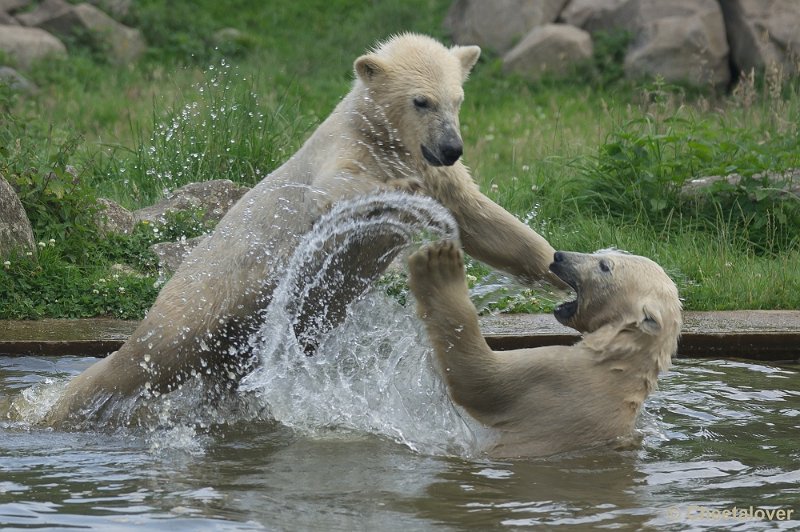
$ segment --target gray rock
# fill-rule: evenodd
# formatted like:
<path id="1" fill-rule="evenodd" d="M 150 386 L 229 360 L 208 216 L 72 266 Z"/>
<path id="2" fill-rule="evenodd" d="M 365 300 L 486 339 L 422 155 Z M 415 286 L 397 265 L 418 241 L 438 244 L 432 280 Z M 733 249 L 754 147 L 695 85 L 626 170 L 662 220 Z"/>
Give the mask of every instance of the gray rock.
<path id="1" fill-rule="evenodd" d="M 112 273 L 124 275 L 129 277 L 142 278 L 146 277 L 145 275 L 133 268 L 125 264 L 120 263 L 116 263 L 111 265 L 110 270 Z"/>
<path id="2" fill-rule="evenodd" d="M 17 250 L 25 252 L 35 250 L 35 243 L 32 228 L 23 206 L 15 191 L 5 179 L 0 175 L 0 257 L 7 257 L 12 250 Z"/>
<path id="3" fill-rule="evenodd" d="M 20 25 L 15 18 L 6 12 L 0 11 L 0 26 L 7 25 Z"/>
<path id="4" fill-rule="evenodd" d="M 133 230 L 137 222 L 133 213 L 112 200 L 104 198 L 97 198 L 98 211 L 95 215 L 95 221 L 101 234 L 115 233 L 126 234 L 130 234 Z"/>
<path id="5" fill-rule="evenodd" d="M 146 51 L 146 43 L 139 29 L 131 28 L 119 23 L 102 11 L 87 3 L 76 5 L 73 10 L 83 27 L 96 34 L 103 43 L 108 46 L 112 61 L 118 64 L 123 64 L 135 61 Z"/>
<path id="6" fill-rule="evenodd" d="M 233 204 L 250 189 L 240 186 L 229 180 L 213 180 L 203 182 L 191 183 L 177 189 L 164 199 L 152 206 L 137 210 L 133 213 L 137 221 L 147 220 L 152 223 L 164 224 L 167 220 L 165 216 L 167 212 L 202 209 L 204 213 L 203 222 L 218 222 Z"/>
<path id="7" fill-rule="evenodd" d="M 105 12 L 109 14 L 116 19 L 121 19 L 129 14 L 133 0 L 88 0 L 90 4 L 95 6 Z"/>
<path id="8" fill-rule="evenodd" d="M 748 72 L 752 69 L 760 70 L 766 67 L 779 66 L 788 75 L 797 74 L 800 60 L 800 3 L 796 0 L 720 0 L 730 43 L 732 60 L 738 72 Z"/>
<path id="9" fill-rule="evenodd" d="M 785 200 L 800 201 L 800 167 L 780 172 L 765 172 L 754 174 L 750 180 L 762 183 L 755 188 L 763 189 L 768 188 L 777 193 L 777 197 Z M 687 181 L 681 188 L 680 195 L 686 199 L 703 201 L 709 193 L 719 183 L 724 183 L 732 187 L 738 187 L 744 179 L 740 174 L 735 173 L 723 176 L 717 175 L 698 178 Z"/>
<path id="10" fill-rule="evenodd" d="M 32 0 L 0 0 L 0 12 L 12 13 L 12 14 L 28 6 L 32 3 Z"/>
<path id="11" fill-rule="evenodd" d="M 240 41 L 245 38 L 245 34 L 239 29 L 231 27 L 225 27 L 227 28 L 222 28 L 214 32 L 212 36 L 212 42 L 216 44 L 235 43 Z"/>
<path id="12" fill-rule="evenodd" d="M 728 47 L 725 27 L 721 9 L 716 0 L 633 0 L 619 9 L 620 25 L 627 28 L 634 24 L 636 36 L 626 56 L 625 63 L 626 75 L 633 78 L 648 76 L 660 76 L 670 82 L 687 82 L 698 85 L 720 87 L 727 85 L 730 80 Z"/>
<path id="13" fill-rule="evenodd" d="M 0 66 L 0 84 L 6 85 L 15 91 L 25 93 L 32 94 L 38 92 L 38 88 L 31 82 L 12 68 L 4 66 Z"/>
<path id="14" fill-rule="evenodd" d="M 622 7 L 631 0 L 571 0 L 561 13 L 561 19 L 566 23 L 583 29 L 591 33 L 602 31 L 611 31 L 621 29 L 626 29 L 624 23 L 617 15 Z"/>
<path id="15" fill-rule="evenodd" d="M 165 242 L 154 244 L 150 248 L 158 257 L 160 271 L 167 274 L 175 272 L 188 254 L 201 242 L 208 237 L 205 235 L 187 239 L 180 240 L 176 242 Z"/>
<path id="16" fill-rule="evenodd" d="M 60 17 L 70 12 L 72 7 L 69 3 L 64 0 L 44 0 L 34 10 L 27 12 L 18 14 L 16 17 L 19 22 L 25 26 L 32 27 L 41 27 L 46 22 Z"/>
<path id="17" fill-rule="evenodd" d="M 36 28 L 30 28 L 19 26 L 6 25 L 0 27 L 0 50 L 9 55 L 15 62 L 17 67 L 24 69 L 28 68 L 35 61 L 49 56 L 54 57 L 64 57 L 67 53 L 66 48 L 61 41 L 46 31 Z"/>
<path id="18" fill-rule="evenodd" d="M 562 77 L 571 73 L 577 63 L 592 58 L 592 42 L 589 33 L 573 26 L 562 24 L 546 24 L 535 28 L 526 35 L 521 42 L 506 54 L 503 59 L 504 70 L 516 72 L 530 80 L 537 80 L 546 75 L 557 77 Z"/>
<path id="19" fill-rule="evenodd" d="M 29 13 L 22 14 L 17 17 L 24 25 L 38 27 L 59 36 L 91 35 L 99 44 L 109 51 L 111 61 L 120 64 L 134 61 L 146 50 L 146 44 L 139 30 L 122 25 L 102 11 L 87 2 L 72 6 L 63 0 L 45 0 L 37 9 Z"/>
<path id="20" fill-rule="evenodd" d="M 631 33 L 632 41 L 626 53 L 625 70 L 628 78 L 660 77 L 669 82 L 683 82 L 720 88 L 727 86 L 731 78 L 730 72 L 728 38 L 720 5 L 732 0 L 579 0 L 563 1 L 510 0 L 491 2 L 483 0 L 455 0 L 444 24 L 458 44 L 474 43 L 500 51 L 515 61 L 519 61 L 519 43 L 512 54 L 509 49 L 520 36 L 527 39 L 531 30 L 557 20 L 593 33 L 598 31 L 615 32 L 623 30 Z M 796 39 L 798 23 L 792 23 L 781 27 L 775 26 L 782 42 L 792 42 Z M 551 69 L 558 66 L 557 59 L 546 65 L 538 57 L 530 64 L 537 65 L 529 77 L 538 78 L 542 64 Z M 798 0 L 770 0 L 769 5 L 782 2 L 800 9 Z M 569 57 L 575 48 L 558 52 L 551 48 L 557 56 Z M 760 0 L 734 0 L 743 4 Z M 567 46 L 574 46 L 573 39 L 566 39 Z"/>
<path id="21" fill-rule="evenodd" d="M 535 27 L 555 21 L 567 0 L 497 0 L 493 1 L 479 0 L 456 0 L 451 6 L 444 22 L 445 28 L 457 44 L 474 44 L 502 53 L 508 51 L 515 43 Z"/>

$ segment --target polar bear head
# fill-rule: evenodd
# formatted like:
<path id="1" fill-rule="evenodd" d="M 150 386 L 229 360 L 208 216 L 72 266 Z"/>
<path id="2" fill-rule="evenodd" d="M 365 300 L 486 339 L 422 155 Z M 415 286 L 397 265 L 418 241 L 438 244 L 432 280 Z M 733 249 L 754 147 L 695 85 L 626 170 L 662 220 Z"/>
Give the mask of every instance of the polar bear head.
<path id="1" fill-rule="evenodd" d="M 659 368 L 666 368 L 676 347 L 681 324 L 681 305 L 675 284 L 658 264 L 647 258 L 617 251 L 602 251 L 591 254 L 558 251 L 549 269 L 575 290 L 577 298 L 556 306 L 554 314 L 558 321 L 585 334 L 585 341 L 598 345 L 601 349 L 622 348 L 657 343 L 664 344 L 657 351 Z M 596 337 L 590 341 L 592 334 Z"/>
<path id="2" fill-rule="evenodd" d="M 448 48 L 430 37 L 414 34 L 403 34 L 394 37 L 376 47 L 373 51 L 358 58 L 354 64 L 357 81 L 366 88 L 368 100 L 372 107 L 370 121 L 374 127 L 388 127 L 392 141 L 398 141 L 410 156 L 433 166 L 449 166 L 458 161 L 463 151 L 459 122 L 459 111 L 464 95 L 462 85 L 481 53 L 478 46 L 456 46 Z"/>

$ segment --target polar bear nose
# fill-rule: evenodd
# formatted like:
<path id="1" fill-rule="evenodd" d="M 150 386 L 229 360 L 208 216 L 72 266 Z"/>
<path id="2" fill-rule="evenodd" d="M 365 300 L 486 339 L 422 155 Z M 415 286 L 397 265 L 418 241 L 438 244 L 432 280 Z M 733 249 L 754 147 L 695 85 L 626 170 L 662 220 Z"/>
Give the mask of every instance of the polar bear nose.
<path id="1" fill-rule="evenodd" d="M 566 258 L 566 256 L 564 252 L 560 251 L 556 251 L 554 254 L 554 259 L 553 257 L 554 262 L 563 262 Z"/>
<path id="2" fill-rule="evenodd" d="M 463 153 L 463 144 L 461 140 L 457 138 L 449 139 L 440 145 L 440 150 L 442 157 L 442 162 L 447 166 L 453 165 L 461 156 Z"/>

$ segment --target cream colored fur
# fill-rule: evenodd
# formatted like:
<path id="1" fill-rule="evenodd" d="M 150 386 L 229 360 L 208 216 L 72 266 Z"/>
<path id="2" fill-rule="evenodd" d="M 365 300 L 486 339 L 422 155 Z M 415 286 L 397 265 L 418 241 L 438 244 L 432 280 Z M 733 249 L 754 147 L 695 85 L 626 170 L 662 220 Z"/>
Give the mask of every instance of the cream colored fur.
<path id="1" fill-rule="evenodd" d="M 463 97 L 462 84 L 481 54 L 477 46 L 448 48 L 426 36 L 403 34 L 390 39 L 354 62 L 356 78 L 352 89 L 297 153 L 244 196 L 225 216 L 211 236 L 190 255 L 161 292 L 144 321 L 119 351 L 99 362 L 74 379 L 47 419 L 51 423 L 72 425 L 95 421 L 130 423 L 142 397 L 169 392 L 197 374 L 206 374 L 217 379 L 217 388 L 233 388 L 252 362 L 240 350 L 255 326 L 297 244 L 322 214 L 338 201 L 387 190 L 399 190 L 429 195 L 448 207 L 458 223 L 466 251 L 474 257 L 528 281 L 544 278 L 559 283 L 546 269 L 554 251 L 547 241 L 478 191 L 466 168 L 457 158 L 460 154 L 459 107 Z M 393 257 L 387 252 L 396 242 L 376 239 L 353 255 L 360 263 L 352 265 L 368 277 L 378 275 Z M 332 309 L 326 318 L 333 327 L 357 291 L 311 294 Z M 310 305 L 295 329 L 300 339 L 317 309 Z"/>
<path id="2" fill-rule="evenodd" d="M 497 443 L 486 452 L 496 457 L 541 456 L 623 441 L 633 434 L 636 417 L 645 398 L 655 387 L 659 371 L 667 369 L 676 350 L 681 324 L 681 308 L 676 286 L 656 263 L 643 257 L 614 252 L 592 254 L 560 253 L 552 269 L 575 287 L 578 294 L 576 313 L 570 316 L 566 305 L 556 311 L 564 323 L 585 334 L 578 344 L 498 352 L 490 350 L 479 329 L 476 312 L 468 297 L 462 255 L 457 243 L 446 241 L 423 248 L 409 259 L 411 289 L 417 301 L 419 314 L 424 322 L 452 400 L 483 424 L 497 430 Z"/>

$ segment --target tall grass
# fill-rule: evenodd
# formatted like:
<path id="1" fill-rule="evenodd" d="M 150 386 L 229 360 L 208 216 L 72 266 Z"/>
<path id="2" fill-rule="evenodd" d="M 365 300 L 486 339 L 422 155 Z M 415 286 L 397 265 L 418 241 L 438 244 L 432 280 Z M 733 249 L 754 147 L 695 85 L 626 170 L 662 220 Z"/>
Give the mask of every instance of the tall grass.
<path id="1" fill-rule="evenodd" d="M 299 147 L 299 139 L 303 138 L 309 122 L 296 108 L 297 102 L 268 89 L 261 90 L 257 81 L 242 74 L 239 68 L 223 59 L 216 64 L 208 66 L 204 77 L 197 83 L 181 91 L 169 102 L 155 101 L 152 110 L 152 123 L 135 131 L 133 147 L 117 146 L 95 171 L 98 190 L 113 196 L 123 198 L 128 205 L 139 206 L 153 202 L 169 192 L 187 183 L 215 179 L 228 179 L 248 185 L 254 185 L 280 164 Z"/>
<path id="2" fill-rule="evenodd" d="M 37 225 L 37 240 L 57 242 L 38 257 L 17 256 L 0 273 L 0 318 L 106 314 L 133 317 L 147 306 L 154 293 L 155 271 L 147 246 L 154 240 L 152 227 L 140 227 L 129 237 L 107 239 L 72 228 L 64 212 L 78 212 L 72 221 L 85 228 L 95 196 L 107 196 L 129 207 L 140 207 L 187 182 L 223 178 L 252 185 L 289 157 L 350 88 L 353 59 L 380 39 L 408 29 L 443 38 L 440 24 L 450 0 L 418 0 L 365 3 L 352 0 L 221 4 L 210 0 L 164 2 L 145 0 L 136 3 L 129 22 L 141 25 L 152 45 L 148 57 L 136 67 L 120 69 L 93 59 L 94 55 L 74 50 L 69 61 L 41 64 L 30 73 L 42 89 L 36 97 L 2 97 L 0 111 L 14 120 L 0 120 L 1 172 L 16 181 L 31 180 L 26 208 L 43 213 Z M 606 39 L 597 57 L 568 82 L 545 81 L 533 84 L 503 73 L 498 59 L 486 52 L 467 83 L 462 118 L 465 158 L 483 191 L 549 239 L 556 248 L 589 251 L 612 246 L 655 258 L 677 280 L 687 309 L 800 308 L 799 200 L 766 186 L 759 173 L 800 167 L 798 83 L 771 71 L 760 77 L 748 74 L 729 96 L 655 83 L 635 84 L 619 80 L 620 39 Z M 744 176 L 738 185 L 720 184 L 700 199 L 687 199 L 679 191 L 690 178 L 734 173 Z M 244 32 L 244 40 L 231 50 L 212 40 L 214 30 L 233 25 Z M 73 200 L 59 204 L 59 186 L 73 182 L 67 168 L 81 178 Z M 145 281 L 126 270 L 116 270 L 114 299 L 107 290 L 110 268 L 120 262 L 145 274 Z M 515 300 L 508 305 L 525 311 L 549 309 L 551 300 Z M 190 230 L 191 221 L 169 230 L 177 235 Z M 123 294 L 136 294 L 137 304 L 129 304 Z M 483 276 L 487 270 L 475 266 L 470 271 Z"/>

